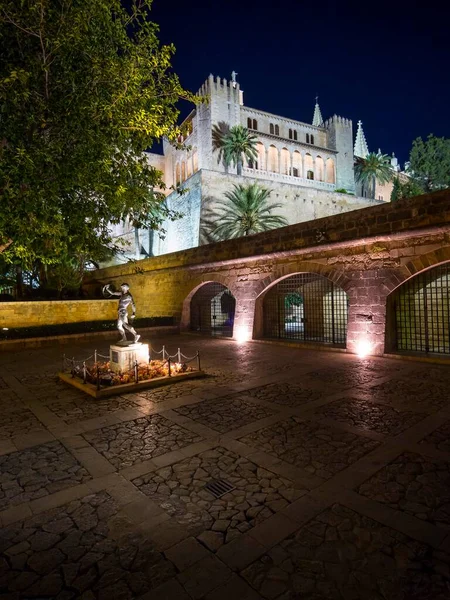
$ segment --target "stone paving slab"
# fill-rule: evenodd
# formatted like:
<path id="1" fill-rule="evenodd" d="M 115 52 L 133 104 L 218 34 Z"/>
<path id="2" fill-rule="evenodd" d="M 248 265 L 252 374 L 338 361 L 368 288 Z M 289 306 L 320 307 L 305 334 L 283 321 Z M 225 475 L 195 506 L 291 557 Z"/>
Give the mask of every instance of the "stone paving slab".
<path id="1" fill-rule="evenodd" d="M 309 379 L 319 382 L 323 385 L 330 386 L 341 389 L 346 388 L 354 388 L 354 387 L 373 382 L 374 373 L 366 369 L 356 369 L 353 367 L 341 368 L 330 368 L 310 371 L 305 375 Z"/>
<path id="2" fill-rule="evenodd" d="M 450 531 L 450 462 L 433 458 L 410 452 L 404 452 L 393 461 L 381 469 L 372 477 L 358 488 L 359 493 L 398 510 L 403 511 L 420 519 L 428 521 L 438 526 Z"/>
<path id="3" fill-rule="evenodd" d="M 10 506 L 40 498 L 86 481 L 91 478 L 90 474 L 82 467 L 71 453 L 58 441 L 53 441 L 39 446 L 35 446 L 29 449 L 11 453 L 0 458 L 0 511 Z"/>
<path id="4" fill-rule="evenodd" d="M 285 461 L 303 469 L 326 480 L 347 467 L 378 446 L 378 442 L 319 423 L 304 421 L 297 417 L 293 416 L 270 427 L 258 431 L 239 440 L 245 444 L 259 448 Z"/>
<path id="5" fill-rule="evenodd" d="M 437 450 L 450 453 L 450 420 L 447 421 L 434 431 L 421 440 L 420 444 L 428 444 L 434 446 Z"/>
<path id="6" fill-rule="evenodd" d="M 91 419 L 121 411 L 134 409 L 139 410 L 142 406 L 134 401 L 126 397 L 119 396 L 106 399 L 98 399 L 86 398 L 84 395 L 68 401 L 51 402 L 47 403 L 47 408 L 68 424 L 72 424 L 81 421 Z"/>
<path id="7" fill-rule="evenodd" d="M 364 390 L 368 397 L 375 402 L 385 403 L 404 410 L 415 410 L 419 412 L 434 412 L 444 407 L 449 406 L 450 402 L 448 387 L 445 383 L 440 383 L 425 379 L 421 380 L 403 379 L 395 378 L 369 388 Z"/>
<path id="8" fill-rule="evenodd" d="M 422 420 L 427 415 L 409 411 L 401 411 L 389 406 L 374 403 L 363 399 L 351 398 L 338 400 L 315 410 L 315 414 L 336 420 L 336 421 L 348 424 L 361 429 L 372 431 L 387 435 L 396 435 Z"/>
<path id="9" fill-rule="evenodd" d="M 320 514 L 272 549 L 242 572 L 242 577 L 266 599 L 291 600 L 305 598 L 316 600 L 352 599 L 357 600 L 426 600 L 447 600 L 450 593 L 450 555 L 433 549 L 427 546 L 340 505 L 336 504 Z"/>
<path id="10" fill-rule="evenodd" d="M 202 402 L 177 408 L 175 412 L 222 433 L 225 433 L 263 418 L 271 416 L 275 414 L 272 410 L 258 405 L 243 398 L 239 398 L 232 395 L 216 399 L 206 400 Z"/>
<path id="11" fill-rule="evenodd" d="M 156 502 L 179 523 L 184 526 L 212 551 L 240 536 L 287 506 L 307 490 L 295 488 L 292 482 L 222 447 L 217 447 L 133 480 L 134 485 Z M 222 478 L 235 489 L 219 498 L 215 498 L 213 494 L 205 488 L 206 484 Z"/>
<path id="12" fill-rule="evenodd" d="M 328 395 L 325 391 L 321 391 L 316 389 L 312 389 L 296 384 L 289 382 L 282 382 L 280 383 L 274 383 L 259 387 L 247 390 L 245 395 L 267 402 L 272 402 L 284 406 L 295 407 L 302 406 L 310 402 L 322 399 Z"/>
<path id="13" fill-rule="evenodd" d="M 201 437 L 175 424 L 162 416 L 156 414 L 85 433 L 82 436 L 99 452 L 113 464 L 117 469 L 121 469 L 183 447 L 203 440 Z"/>
<path id="14" fill-rule="evenodd" d="M 0 439 L 11 438 L 45 430 L 45 426 L 37 418 L 32 411 L 24 407 L 19 407 L 16 405 L 14 410 L 6 411 L 2 413 L 0 424 Z"/>
<path id="15" fill-rule="evenodd" d="M 93 599 L 103 600 L 135 598 L 176 575 L 175 567 L 142 536 L 129 535 L 117 540 L 110 538 L 108 523 L 118 510 L 118 504 L 105 492 L 99 492 L 27 520 L 3 528 L 0 534 L 0 588 L 6 591 L 5 599 L 50 598 L 58 600 Z"/>

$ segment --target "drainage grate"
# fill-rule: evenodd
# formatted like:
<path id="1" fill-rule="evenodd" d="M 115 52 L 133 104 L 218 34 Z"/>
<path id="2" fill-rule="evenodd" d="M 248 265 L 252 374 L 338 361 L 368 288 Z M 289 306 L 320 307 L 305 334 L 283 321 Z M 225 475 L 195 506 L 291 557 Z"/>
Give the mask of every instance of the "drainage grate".
<path id="1" fill-rule="evenodd" d="M 214 480 L 208 483 L 204 488 L 216 497 L 214 498 L 219 498 L 235 489 L 235 487 L 225 480 L 220 479 L 218 480 Z"/>

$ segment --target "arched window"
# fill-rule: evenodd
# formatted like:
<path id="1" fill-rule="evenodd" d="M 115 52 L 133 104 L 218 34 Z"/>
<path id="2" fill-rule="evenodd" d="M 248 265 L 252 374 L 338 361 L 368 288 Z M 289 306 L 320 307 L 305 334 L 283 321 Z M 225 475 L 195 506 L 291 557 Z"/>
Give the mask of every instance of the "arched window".
<path id="1" fill-rule="evenodd" d="M 331 183 L 334 184 L 335 182 L 335 173 L 334 162 L 333 160 L 329 158 L 326 162 L 326 179 L 327 183 Z"/>
<path id="2" fill-rule="evenodd" d="M 194 147 L 192 160 L 193 162 L 193 171 L 194 173 L 198 171 L 198 154 L 196 149 Z"/>
<path id="3" fill-rule="evenodd" d="M 261 142 L 257 142 L 256 147 L 258 153 L 258 157 L 257 161 L 256 166 L 255 168 L 261 170 L 266 170 L 266 151 L 264 146 Z"/>
<path id="4" fill-rule="evenodd" d="M 293 131 L 290 127 L 289 130 L 289 134 L 288 132 L 289 139 L 293 139 Z"/>
<path id="5" fill-rule="evenodd" d="M 278 173 L 279 172 L 278 165 L 278 151 L 276 147 L 272 145 L 269 147 L 268 166 L 268 171 L 276 172 Z"/>
<path id="6" fill-rule="evenodd" d="M 186 179 L 186 162 L 184 161 L 182 162 L 181 171 L 181 180 L 183 183 Z"/>
<path id="7" fill-rule="evenodd" d="M 293 134 L 294 139 L 296 142 L 298 138 L 297 137 L 297 131 L 295 130 L 294 129 Z"/>
<path id="8" fill-rule="evenodd" d="M 274 125 L 271 123 L 270 122 L 269 129 L 270 134 L 274 134 Z"/>
<path id="9" fill-rule="evenodd" d="M 175 181 L 176 185 L 179 185 L 181 182 L 181 177 L 180 164 L 178 163 L 176 164 L 175 177 Z"/>
<path id="10" fill-rule="evenodd" d="M 275 135 L 279 136 L 280 134 L 279 126 L 277 125 L 275 125 Z"/>
<path id="11" fill-rule="evenodd" d="M 315 168 L 316 174 L 315 179 L 319 181 L 324 181 L 325 177 L 324 168 L 324 162 L 322 157 L 321 156 L 317 156 L 315 162 Z"/>
<path id="12" fill-rule="evenodd" d="M 253 119 L 252 125 L 254 126 L 252 127 L 254 131 L 255 129 L 255 132 L 258 128 L 257 120 L 255 119 Z"/>
<path id="13" fill-rule="evenodd" d="M 187 159 L 187 178 L 189 178 L 192 174 L 192 156 L 189 156 Z"/>
<path id="14" fill-rule="evenodd" d="M 247 128 L 250 129 L 252 128 L 252 120 L 251 118 L 247 118 Z"/>
<path id="15" fill-rule="evenodd" d="M 302 177 L 302 160 L 300 152 L 296 151 L 293 152 L 292 169 L 292 175 L 295 177 Z"/>
<path id="16" fill-rule="evenodd" d="M 310 135 L 308 134 L 306 134 L 306 143 L 310 143 Z"/>
<path id="17" fill-rule="evenodd" d="M 313 144 L 314 144 L 314 135 L 311 135 L 310 138 L 310 143 Z"/>
<path id="18" fill-rule="evenodd" d="M 281 173 L 287 175 L 291 174 L 290 173 L 290 155 L 289 151 L 285 148 L 284 147 L 281 151 Z"/>
<path id="19" fill-rule="evenodd" d="M 306 153 L 304 159 L 304 171 L 306 175 L 306 178 L 312 180 L 314 179 L 314 166 L 312 156 L 308 153 Z"/>

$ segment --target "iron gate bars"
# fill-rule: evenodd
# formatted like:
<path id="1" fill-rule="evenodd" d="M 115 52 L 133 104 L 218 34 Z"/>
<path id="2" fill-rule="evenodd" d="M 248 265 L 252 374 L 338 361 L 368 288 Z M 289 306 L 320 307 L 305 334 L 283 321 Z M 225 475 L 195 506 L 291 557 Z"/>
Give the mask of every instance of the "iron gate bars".
<path id="1" fill-rule="evenodd" d="M 321 275 L 310 273 L 299 273 L 282 280 L 268 291 L 263 300 L 263 331 L 264 337 L 328 344 L 345 347 L 348 316 L 348 301 L 347 294 L 329 280 Z"/>
<path id="2" fill-rule="evenodd" d="M 190 322 L 190 330 L 205 333 L 215 336 L 232 337 L 235 311 L 236 301 L 230 290 L 220 283 L 216 282 L 209 282 L 200 287 L 191 299 Z"/>

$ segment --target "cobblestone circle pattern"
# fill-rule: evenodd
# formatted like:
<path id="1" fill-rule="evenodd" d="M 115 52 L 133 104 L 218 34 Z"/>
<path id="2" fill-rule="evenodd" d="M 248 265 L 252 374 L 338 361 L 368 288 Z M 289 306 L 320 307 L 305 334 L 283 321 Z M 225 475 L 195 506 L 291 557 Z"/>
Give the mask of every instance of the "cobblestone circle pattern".
<path id="1" fill-rule="evenodd" d="M 433 459 L 411 452 L 405 452 L 365 482 L 359 488 L 359 493 L 374 500 L 388 505 L 392 508 L 403 511 L 418 518 L 450 530 L 450 463 L 439 459 Z"/>
<path id="2" fill-rule="evenodd" d="M 217 399 L 213 399 L 175 409 L 178 414 L 188 417 L 221 433 L 224 433 L 266 417 L 272 416 L 275 412 L 271 410 L 253 403 L 242 398 L 237 398 L 233 396 L 226 396 Z"/>
<path id="3" fill-rule="evenodd" d="M 291 481 L 280 477 L 269 471 L 259 467 L 249 460 L 223 448 L 217 447 L 134 480 L 133 483 L 144 493 L 149 496 L 181 524 L 187 526 L 193 535 L 204 533 L 200 538 L 214 550 L 239 536 L 286 506 L 293 500 L 304 494 L 306 490 L 294 489 Z M 224 479 L 236 488 L 218 499 L 205 489 L 206 484 L 215 479 Z"/>
<path id="4" fill-rule="evenodd" d="M 311 600 L 444 600 L 449 598 L 450 555 L 436 550 L 380 524 L 341 505 L 334 505 L 309 522 L 243 571 L 244 578 L 266 599 L 292 600 L 306 599 Z"/>
<path id="5" fill-rule="evenodd" d="M 137 597 L 175 575 L 175 568 L 145 539 L 136 535 L 128 535 L 119 540 L 108 538 L 109 529 L 108 522 L 119 510 L 115 502 L 105 491 L 84 498 L 30 519 L 4 527 L 0 533 L 0 588 L 7 592 L 2 597 L 6 600 L 16 600 L 34 598 L 62 600 L 127 600 Z"/>
<path id="6" fill-rule="evenodd" d="M 320 477 L 327 479 L 347 467 L 378 446 L 378 442 L 358 435 L 317 423 L 303 421 L 295 416 L 272 426 L 240 438 L 241 442 L 265 451 Z"/>
<path id="7" fill-rule="evenodd" d="M 121 469 L 166 453 L 173 451 L 202 440 L 200 436 L 189 431 L 161 416 L 156 414 L 96 430 L 83 434 L 84 438 L 98 451 L 118 469 Z"/>
<path id="8" fill-rule="evenodd" d="M 11 453 L 0 457 L 0 511 L 11 505 L 15 505 L 42 497 L 61 490 L 84 482 L 92 478 L 86 469 L 80 465 L 73 455 L 58 441 L 54 441 L 24 450 Z"/>

